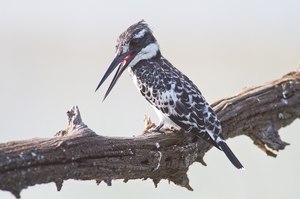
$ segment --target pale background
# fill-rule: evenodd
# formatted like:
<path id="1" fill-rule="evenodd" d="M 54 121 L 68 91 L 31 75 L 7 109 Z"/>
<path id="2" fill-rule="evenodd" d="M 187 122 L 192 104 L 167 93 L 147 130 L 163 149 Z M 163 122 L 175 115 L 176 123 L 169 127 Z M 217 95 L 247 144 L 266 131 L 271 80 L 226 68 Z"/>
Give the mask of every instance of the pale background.
<path id="1" fill-rule="evenodd" d="M 127 72 L 122 77 L 105 102 L 101 102 L 108 82 L 96 94 L 94 90 L 107 67 L 113 59 L 115 42 L 120 33 L 130 25 L 142 19 L 146 20 L 151 26 L 165 56 L 178 68 L 190 77 L 202 91 L 209 102 L 234 94 L 243 88 L 263 83 L 280 77 L 286 73 L 296 69 L 300 59 L 300 1 L 198 1 L 143 1 L 139 0 L 125 1 L 64 1 L 30 1 L 0 0 L 0 122 L 0 142 L 38 137 L 52 137 L 54 133 L 64 128 L 67 123 L 66 111 L 73 105 L 79 105 L 84 122 L 99 134 L 110 136 L 132 136 L 143 130 L 143 118 L 146 113 L 157 122 L 155 113 L 143 98 L 137 92 Z M 172 198 L 298 198 L 300 194 L 299 185 L 300 151 L 299 137 L 300 122 L 296 121 L 288 127 L 280 131 L 282 138 L 292 144 L 282 151 L 276 159 L 268 157 L 252 144 L 251 140 L 245 136 L 228 141 L 230 146 L 248 170 L 241 172 L 237 171 L 222 154 L 214 148 L 204 157 L 209 166 L 204 167 L 196 163 L 190 167 L 188 174 L 194 191 L 191 192 L 162 180 L 156 190 L 151 181 L 130 181 L 126 184 L 119 180 L 113 182 L 113 187 L 107 187 L 104 183 L 97 187 L 94 181 L 82 182 L 70 180 L 65 182 L 61 192 L 57 192 L 53 183 L 31 187 L 23 191 L 21 195 L 23 199 L 48 198 L 71 198 L 75 199 L 86 198 L 129 198 L 133 199 Z M 0 199 L 13 198 L 11 194 L 0 191 Z"/>

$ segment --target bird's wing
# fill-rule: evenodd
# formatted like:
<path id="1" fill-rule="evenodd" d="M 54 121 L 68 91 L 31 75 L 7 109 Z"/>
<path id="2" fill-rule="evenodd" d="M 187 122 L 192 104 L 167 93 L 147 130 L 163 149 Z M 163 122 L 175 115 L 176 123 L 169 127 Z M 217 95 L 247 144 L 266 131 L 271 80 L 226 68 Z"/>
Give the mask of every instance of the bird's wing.
<path id="1" fill-rule="evenodd" d="M 201 93 L 197 87 L 190 79 L 174 67 L 172 67 L 171 70 L 160 71 L 160 74 L 163 74 L 169 78 L 162 78 L 170 81 L 162 83 L 165 85 L 171 84 L 168 89 L 164 88 L 166 94 L 163 96 L 166 97 L 170 100 L 175 102 L 171 105 L 161 106 L 162 111 L 176 124 L 181 127 L 186 131 L 191 132 L 197 132 L 199 136 L 211 143 L 216 145 L 215 140 L 220 135 L 221 129 L 221 125 L 214 112 Z M 171 63 L 166 62 L 167 65 Z"/>
<path id="2" fill-rule="evenodd" d="M 221 128 L 215 114 L 197 87 L 192 81 L 177 69 L 170 64 L 165 58 L 158 63 L 154 62 L 143 65 L 139 68 L 139 76 L 144 76 L 144 78 L 140 79 L 140 92 L 152 105 L 162 112 L 165 116 L 169 118 L 176 124 L 188 132 L 197 132 L 199 136 L 215 145 L 214 135 L 219 134 Z M 147 67 L 147 70 L 143 70 L 143 67 Z"/>
<path id="3" fill-rule="evenodd" d="M 204 103 L 195 103 L 195 101 L 200 101 L 204 100 L 201 96 L 197 95 L 189 94 L 190 101 L 184 101 L 179 95 L 174 105 L 175 112 L 170 112 L 169 118 L 175 123 L 181 127 L 188 132 L 194 132 L 198 136 L 219 148 L 215 141 L 218 135 L 214 133 L 218 133 L 217 122 L 219 121 L 215 118 L 212 122 L 213 113 L 211 113 L 209 108 L 207 108 L 208 104 L 204 101 Z"/>

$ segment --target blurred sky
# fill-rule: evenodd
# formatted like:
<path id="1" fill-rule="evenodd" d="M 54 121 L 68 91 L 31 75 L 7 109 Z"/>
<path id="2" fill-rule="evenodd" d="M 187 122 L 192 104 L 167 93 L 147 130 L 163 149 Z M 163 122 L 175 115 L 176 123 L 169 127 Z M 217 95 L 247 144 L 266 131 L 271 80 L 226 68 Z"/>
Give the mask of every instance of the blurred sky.
<path id="1" fill-rule="evenodd" d="M 103 104 L 102 98 L 107 87 L 108 82 L 96 94 L 94 90 L 114 56 L 117 37 L 130 25 L 144 18 L 149 23 L 161 47 L 162 54 L 197 84 L 209 102 L 234 94 L 246 87 L 260 84 L 277 78 L 297 68 L 300 58 L 300 1 L 265 0 L 241 1 L 202 1 L 198 0 L 184 1 L 147 1 L 135 0 L 117 1 L 65 0 L 37 1 L 0 0 L 0 111 L 0 142 L 27 139 L 34 137 L 51 137 L 58 131 L 66 127 L 67 123 L 66 111 L 73 105 L 78 105 L 85 123 L 99 134 L 110 136 L 134 136 L 143 129 L 143 118 L 146 113 L 157 123 L 157 119 L 153 110 L 136 90 L 128 74 L 124 74 Z M 134 199 L 167 198 L 274 198 L 298 198 L 300 194 L 299 185 L 300 150 L 299 137 L 300 121 L 295 122 L 279 132 L 284 140 L 292 144 L 282 151 L 276 159 L 268 157 L 252 144 L 248 137 L 239 137 L 227 142 L 248 170 L 237 172 L 222 153 L 215 149 L 211 150 L 205 157 L 208 166 L 204 167 L 196 163 L 189 170 L 190 185 L 195 189 L 191 192 L 164 181 L 155 189 L 150 181 L 129 181 L 126 185 L 120 181 L 113 181 L 113 187 L 108 187 L 103 184 L 97 187 L 95 181 L 81 182 L 69 180 L 65 182 L 61 192 L 57 192 L 54 184 L 40 185 L 26 189 L 21 194 L 23 199 L 48 198 L 128 198 Z M 9 193 L 0 191 L 0 199 L 13 198 Z"/>

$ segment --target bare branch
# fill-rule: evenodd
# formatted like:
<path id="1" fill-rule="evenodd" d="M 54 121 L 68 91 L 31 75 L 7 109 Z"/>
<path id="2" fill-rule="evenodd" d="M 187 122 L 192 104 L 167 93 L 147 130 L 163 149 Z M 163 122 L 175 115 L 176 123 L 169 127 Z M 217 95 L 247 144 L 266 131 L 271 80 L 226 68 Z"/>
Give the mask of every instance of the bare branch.
<path id="1" fill-rule="evenodd" d="M 126 182 L 135 179 L 152 179 L 156 187 L 161 179 L 166 179 L 192 191 L 187 174 L 189 166 L 196 161 L 206 165 L 203 159 L 204 155 L 212 147 L 203 141 L 197 139 L 191 134 L 166 130 L 166 134 L 148 132 L 149 128 L 155 126 L 147 117 L 146 121 L 146 130 L 139 136 L 131 138 L 107 137 L 98 135 L 82 122 L 78 107 L 74 106 L 71 110 L 67 112 L 69 123 L 67 129 L 57 132 L 54 138 L 42 138 L 4 143 L 0 144 L 0 189 L 8 191 L 20 198 L 20 191 L 32 185 L 52 182 L 56 183 L 58 192 L 62 187 L 63 181 L 68 179 L 85 180 L 95 180 L 97 184 L 104 182 L 111 187 L 113 179 L 122 179 Z M 278 131 L 281 127 L 287 126 L 300 116 L 300 71 L 288 74 L 277 80 L 257 87 L 249 88 L 234 96 L 217 101 L 212 105 L 221 121 L 225 138 L 243 135 L 249 136 L 257 146 L 269 155 L 275 157 L 277 151 L 284 149 L 287 143 L 281 140 Z"/>

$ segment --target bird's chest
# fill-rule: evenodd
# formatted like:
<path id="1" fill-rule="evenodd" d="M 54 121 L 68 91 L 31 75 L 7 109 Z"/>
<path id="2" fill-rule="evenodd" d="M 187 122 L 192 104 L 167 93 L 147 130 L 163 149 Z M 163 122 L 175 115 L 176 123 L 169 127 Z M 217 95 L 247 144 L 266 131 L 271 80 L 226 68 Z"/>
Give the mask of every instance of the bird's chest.
<path id="1" fill-rule="evenodd" d="M 147 87 L 144 89 L 150 88 L 154 86 L 159 83 L 159 76 L 160 75 L 156 74 L 155 70 L 150 68 L 151 67 L 140 67 L 136 69 L 134 68 L 129 68 L 129 72 L 131 75 L 135 84 L 138 88 L 142 88 L 140 87 L 145 86 Z"/>
<path id="2" fill-rule="evenodd" d="M 129 72 L 133 79 L 133 81 L 140 93 L 152 104 L 156 104 L 158 99 L 159 100 L 163 100 L 162 97 L 166 92 L 167 91 L 171 89 L 171 82 L 166 81 L 168 78 L 166 76 L 160 69 L 153 66 L 152 67 L 142 66 L 140 67 L 131 69 L 130 67 Z"/>

